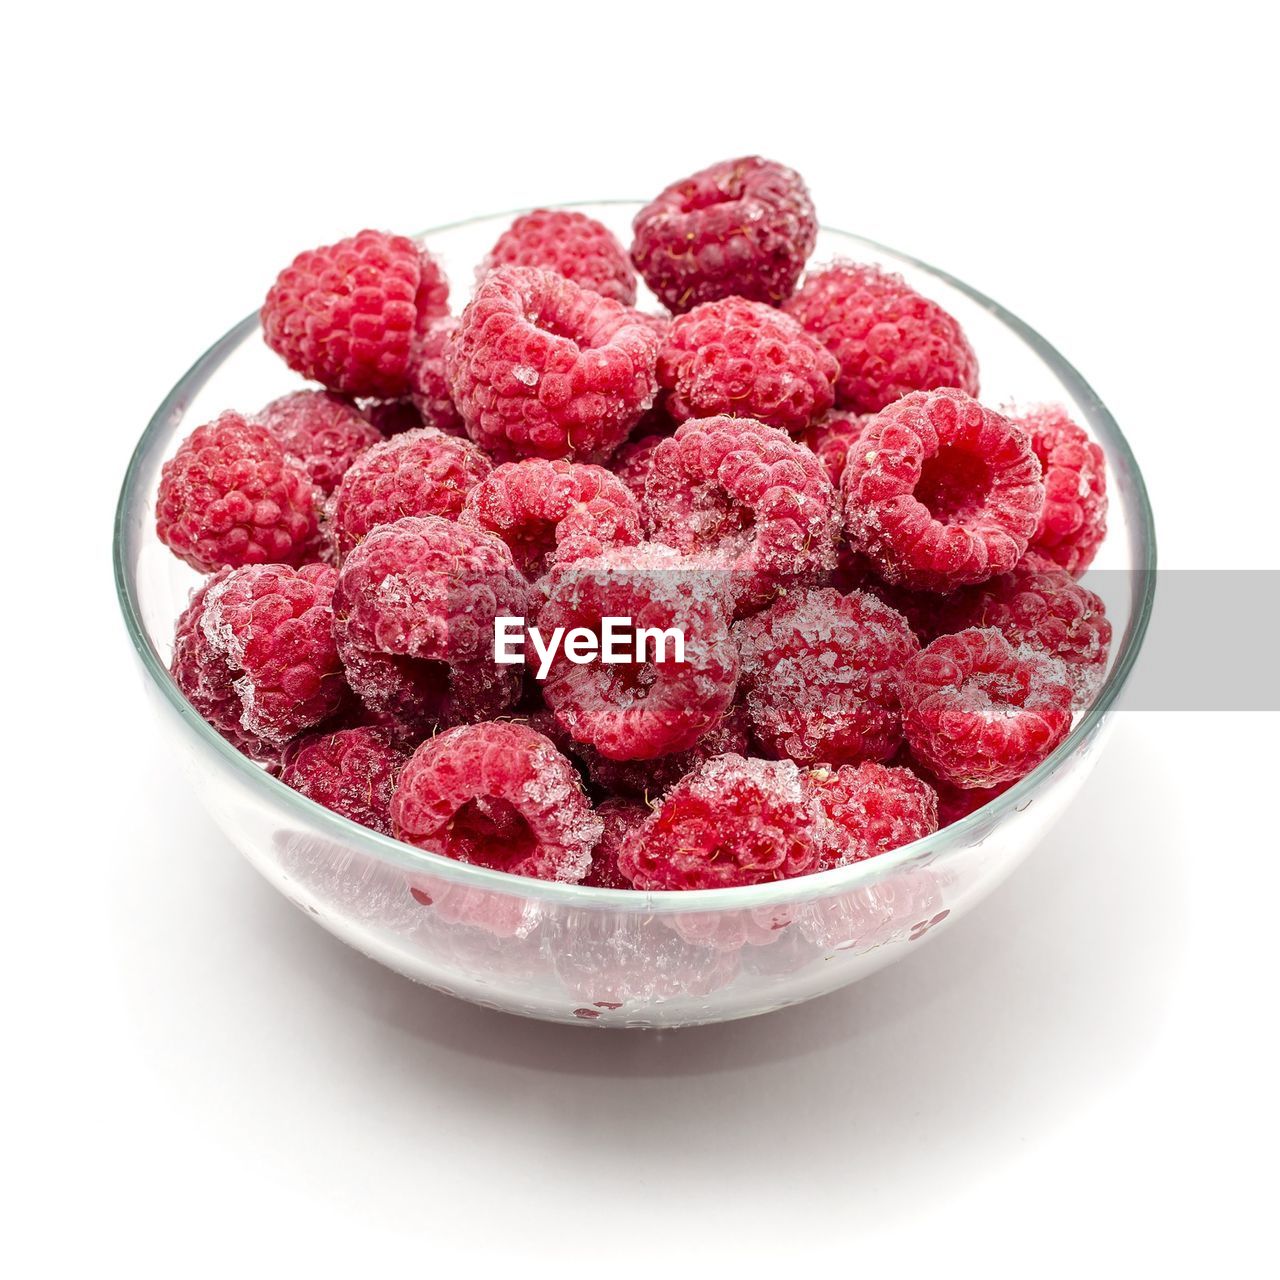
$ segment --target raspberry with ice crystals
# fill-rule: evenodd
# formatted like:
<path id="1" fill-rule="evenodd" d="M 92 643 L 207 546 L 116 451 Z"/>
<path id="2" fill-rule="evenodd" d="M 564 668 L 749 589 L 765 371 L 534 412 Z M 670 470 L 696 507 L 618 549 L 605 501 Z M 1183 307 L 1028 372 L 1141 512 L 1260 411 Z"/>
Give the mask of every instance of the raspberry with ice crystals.
<path id="1" fill-rule="evenodd" d="M 499 239 L 480 268 L 481 275 L 497 267 L 507 265 L 542 268 L 557 272 L 581 286 L 629 307 L 636 302 L 636 277 L 626 252 L 615 236 L 600 222 L 578 211 L 563 209 L 539 209 L 517 217 Z"/>
<path id="2" fill-rule="evenodd" d="M 289 461 L 305 470 L 322 495 L 331 494 L 355 459 L 383 438 L 380 432 L 351 401 L 332 393 L 303 390 L 273 400 L 255 416 L 255 420 L 267 429 L 277 441 Z"/>
<path id="3" fill-rule="evenodd" d="M 873 857 L 927 836 L 938 829 L 938 799 L 933 789 L 908 768 L 868 762 L 836 768 L 820 765 L 802 774 L 803 787 L 817 800 L 831 825 L 831 842 L 822 859 L 821 869 L 825 870 Z"/>
<path id="4" fill-rule="evenodd" d="M 382 729 L 357 727 L 327 732 L 321 731 L 298 738 L 285 749 L 281 780 L 300 793 L 340 815 L 383 834 L 391 835 L 390 804 L 396 778 L 408 757 L 394 742 L 391 734 Z"/>

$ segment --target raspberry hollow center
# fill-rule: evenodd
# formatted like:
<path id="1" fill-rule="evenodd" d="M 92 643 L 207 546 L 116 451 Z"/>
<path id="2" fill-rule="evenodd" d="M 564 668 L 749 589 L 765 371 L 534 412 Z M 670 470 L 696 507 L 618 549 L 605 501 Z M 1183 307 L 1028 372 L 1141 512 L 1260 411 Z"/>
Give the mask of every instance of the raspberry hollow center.
<path id="1" fill-rule="evenodd" d="M 456 856 L 467 862 L 496 870 L 504 870 L 532 855 L 538 848 L 537 838 L 523 815 L 509 802 L 500 798 L 481 796 L 466 802 L 457 812 L 448 825 L 448 842 L 458 850 Z"/>
<path id="2" fill-rule="evenodd" d="M 937 454 L 924 462 L 914 495 L 930 512 L 934 519 L 943 524 L 966 524 L 983 513 L 993 482 L 992 470 L 985 459 L 967 449 L 952 445 L 943 445 Z"/>

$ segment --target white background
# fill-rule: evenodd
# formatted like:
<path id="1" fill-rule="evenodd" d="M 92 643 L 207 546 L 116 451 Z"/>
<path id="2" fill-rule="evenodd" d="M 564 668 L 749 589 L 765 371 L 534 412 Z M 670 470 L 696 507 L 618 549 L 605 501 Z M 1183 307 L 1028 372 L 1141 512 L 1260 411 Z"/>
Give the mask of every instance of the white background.
<path id="1" fill-rule="evenodd" d="M 1277 445 L 1274 41 L 1238 5 L 1162 6 L 802 5 L 267 6 L 42 6 L 5 20 L 3 221 L 4 733 L 4 1204 L 0 1259 L 11 1275 L 98 1274 L 114 1263 L 136 1276 L 438 1273 L 498 1258 L 531 1274 L 692 1270 L 923 1274 L 962 1264 L 994 1275 L 1239 1269 L 1271 1247 L 1276 1137 L 1276 715 L 1125 714 L 1080 802 L 1021 872 L 956 929 L 859 987 L 761 1020 L 665 1036 L 611 1036 L 527 1023 L 457 1004 L 382 971 L 311 926 L 237 859 L 154 738 L 109 586 L 109 517 L 128 452 L 155 404 L 199 350 L 250 309 L 293 252 L 369 225 L 413 230 L 483 211 L 575 198 L 646 195 L 710 160 L 756 150 L 805 174 L 822 217 L 942 265 L 1026 317 L 1086 374 L 1131 438 L 1152 489 L 1165 567 L 1275 567 Z"/>

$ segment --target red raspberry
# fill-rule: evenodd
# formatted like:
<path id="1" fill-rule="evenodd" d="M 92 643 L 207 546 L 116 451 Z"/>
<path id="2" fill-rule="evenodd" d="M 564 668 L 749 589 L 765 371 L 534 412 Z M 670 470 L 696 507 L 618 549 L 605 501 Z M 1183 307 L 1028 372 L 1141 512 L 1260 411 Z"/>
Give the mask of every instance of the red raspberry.
<path id="1" fill-rule="evenodd" d="M 943 593 L 1011 570 L 1022 556 L 1039 518 L 1044 493 L 1039 466 L 1025 433 L 1013 423 L 954 388 L 911 394 L 877 415 L 850 456 L 842 480 L 846 530 L 853 544 L 866 555 L 887 583 Z"/>
<path id="2" fill-rule="evenodd" d="M 649 815 L 648 807 L 630 800 L 615 798 L 599 804 L 596 812 L 603 825 L 603 833 L 593 853 L 590 870 L 582 882 L 586 886 L 610 889 L 631 889 L 630 881 L 620 872 L 617 860 L 624 837 L 643 822 Z"/>
<path id="3" fill-rule="evenodd" d="M 196 428 L 163 467 L 156 502 L 156 528 L 159 539 L 188 564 L 201 573 L 250 564 L 276 562 L 297 566 L 318 555 L 317 491 L 305 471 L 287 461 L 280 447 L 264 427 L 250 423 L 236 413 L 225 413 L 211 423 Z"/>
<path id="4" fill-rule="evenodd" d="M 962 788 L 939 779 L 918 763 L 910 761 L 913 771 L 936 792 L 938 804 L 938 828 L 948 826 L 977 811 L 995 799 L 1010 787 L 1013 783 L 1005 783 L 989 788 Z"/>
<path id="5" fill-rule="evenodd" d="M 424 424 L 423 418 L 411 399 L 371 400 L 361 401 L 361 409 L 368 420 L 377 430 L 382 438 L 388 438 L 410 430 L 421 428 Z"/>
<path id="6" fill-rule="evenodd" d="M 979 388 L 977 360 L 958 323 L 941 307 L 912 290 L 901 277 L 872 266 L 840 262 L 810 274 L 785 309 L 838 360 L 837 405 L 859 413 L 875 413 L 912 391 L 954 386 L 976 397 Z"/>
<path id="7" fill-rule="evenodd" d="M 604 617 L 630 618 L 634 629 L 677 630 L 683 634 L 684 661 L 676 661 L 673 641 L 664 641 L 664 660 L 607 664 L 600 658 L 585 664 L 572 663 L 562 645 L 542 685 L 547 705 L 574 739 L 594 746 L 602 755 L 615 760 L 649 759 L 689 748 L 720 718 L 732 700 L 738 673 L 738 659 L 719 600 L 704 574 L 666 547 L 646 543 L 637 547 L 619 547 L 602 556 L 557 566 L 547 580 L 547 600 L 539 610 L 538 625 L 544 636 L 563 626 L 565 636 L 578 626 L 600 637 Z"/>
<path id="8" fill-rule="evenodd" d="M 562 209 L 539 209 L 517 218 L 498 240 L 480 268 L 479 275 L 501 266 L 536 267 L 556 272 L 581 286 L 630 308 L 636 302 L 636 279 L 625 249 L 604 225 L 580 212 Z"/>
<path id="9" fill-rule="evenodd" d="M 734 295 L 776 305 L 791 294 L 816 241 L 817 224 L 812 201 L 800 175 L 774 162 L 755 156 L 721 162 L 667 187 L 634 218 L 631 259 L 654 293 L 672 312 L 680 313 L 702 303 Z"/>
<path id="10" fill-rule="evenodd" d="M 653 814 L 625 839 L 618 861 L 622 874 L 641 890 L 676 890 L 733 887 L 782 879 L 814 870 L 830 836 L 815 802 L 805 794 L 796 765 L 725 755 L 709 760 L 676 784 Z"/>
<path id="11" fill-rule="evenodd" d="M 371 529 L 406 516 L 435 516 L 456 520 L 471 489 L 488 475 L 493 467 L 483 452 L 470 441 L 449 436 L 430 428 L 404 432 L 369 449 L 350 469 L 335 494 L 330 520 L 340 562 Z"/>
<path id="12" fill-rule="evenodd" d="M 398 397 L 408 394 L 411 351 L 416 329 L 447 310 L 448 285 L 438 264 L 429 253 L 407 238 L 368 229 L 335 244 L 301 253 L 281 272 L 262 305 L 261 318 L 266 343 L 294 370 L 334 391 L 360 396 Z"/>
<path id="13" fill-rule="evenodd" d="M 900 685 L 905 735 L 913 755 L 940 778 L 964 788 L 993 787 L 1019 779 L 1037 767 L 1070 732 L 1072 696 L 1062 662 L 1027 646 L 1016 649 L 995 629 L 971 629 L 933 641 L 905 666 Z"/>
<path id="14" fill-rule="evenodd" d="M 541 879 L 578 882 L 588 873 L 592 849 L 601 837 L 603 824 L 592 810 L 573 768 L 547 738 L 523 725 L 504 721 L 456 727 L 421 744 L 401 772 L 392 802 L 392 820 L 396 836 L 420 848 L 470 864 Z"/>
<path id="15" fill-rule="evenodd" d="M 927 836 L 938 829 L 938 799 L 933 789 L 908 768 L 888 767 L 871 761 L 833 769 L 824 765 L 802 774 L 802 785 L 816 799 L 831 824 L 833 839 L 823 856 L 820 869 L 825 870 L 873 857 Z"/>
<path id="16" fill-rule="evenodd" d="M 503 458 L 530 456 L 600 461 L 614 450 L 653 402 L 658 337 L 653 326 L 630 310 L 550 271 L 507 266 L 491 272 L 479 285 L 444 353 L 452 397 L 473 439 Z"/>
<path id="17" fill-rule="evenodd" d="M 839 519 L 835 492 L 817 456 L 781 431 L 747 419 L 720 417 L 686 422 L 654 450 L 645 493 L 653 538 L 731 574 L 730 588 L 740 615 L 766 604 L 782 585 L 798 584 L 834 567 Z"/>
<path id="18" fill-rule="evenodd" d="M 667 392 L 665 407 L 677 421 L 726 414 L 754 419 L 796 434 L 832 407 L 838 367 L 834 358 L 792 318 L 766 304 L 735 297 L 701 304 L 672 322 L 659 353 L 657 368 L 659 386 Z"/>
<path id="19" fill-rule="evenodd" d="M 1101 598 L 1076 582 L 1053 561 L 1029 552 L 1013 571 L 939 601 L 932 621 L 938 636 L 971 628 L 995 628 L 1016 648 L 1027 646 L 1061 660 L 1078 708 L 1087 704 L 1101 686 L 1113 632 Z"/>
<path id="20" fill-rule="evenodd" d="M 497 535 L 508 545 L 518 567 L 532 580 L 541 576 L 552 564 L 601 555 L 608 547 L 636 545 L 642 540 L 642 518 L 636 499 L 621 481 L 600 466 L 528 458 L 520 462 L 501 465 L 469 492 L 459 518 L 462 523 Z"/>
<path id="21" fill-rule="evenodd" d="M 500 540 L 438 517 L 406 517 L 373 530 L 344 558 L 334 599 L 336 642 L 351 686 L 370 711 L 409 732 L 426 733 L 441 725 L 495 716 L 514 704 L 520 693 L 519 668 L 494 663 L 494 618 L 525 615 L 529 588 Z"/>
<path id="22" fill-rule="evenodd" d="M 452 398 L 446 374 L 445 357 L 446 348 L 457 329 L 458 321 L 456 317 L 446 315 L 431 322 L 420 335 L 415 345 L 410 374 L 411 400 L 421 419 L 420 425 L 432 426 L 450 435 L 466 435 L 465 426 Z"/>
<path id="23" fill-rule="evenodd" d="M 653 434 L 641 436 L 623 445 L 611 460 L 610 467 L 617 478 L 621 480 L 642 504 L 645 500 L 645 488 L 655 449 L 666 436 Z"/>
<path id="24" fill-rule="evenodd" d="M 395 746 L 388 731 L 370 728 L 352 728 L 329 732 L 320 732 L 297 739 L 285 751 L 281 778 L 288 786 L 344 817 L 386 835 L 391 835 L 390 805 L 396 779 L 408 756 Z"/>
<path id="25" fill-rule="evenodd" d="M 383 438 L 378 430 L 350 401 L 332 393 L 305 390 L 286 395 L 271 402 L 255 416 L 255 421 L 266 428 L 279 444 L 290 464 L 305 470 L 320 493 L 326 497 L 331 494 L 356 458 Z"/>
<path id="26" fill-rule="evenodd" d="M 1074 577 L 1081 576 L 1093 560 L 1107 530 L 1106 518 L 1108 505 L 1104 451 L 1068 415 L 1063 406 L 1041 405 L 1020 413 L 1009 410 L 1012 419 L 1029 434 L 1033 450 L 1042 466 L 1046 495 L 1037 530 L 1031 540 L 1030 547 L 1053 560 Z"/>
<path id="27" fill-rule="evenodd" d="M 835 409 L 810 426 L 798 439 L 807 446 L 822 460 L 834 485 L 839 488 L 849 452 L 863 436 L 866 427 L 873 415 L 859 415 Z"/>
<path id="28" fill-rule="evenodd" d="M 801 589 L 783 596 L 766 610 L 734 626 L 742 663 L 741 684 L 753 739 L 764 755 L 807 763 L 839 764 L 860 760 L 887 760 L 901 744 L 901 718 L 897 685 L 902 666 L 919 651 L 919 642 L 904 617 L 870 594 L 857 591 L 846 596 L 833 589 Z"/>

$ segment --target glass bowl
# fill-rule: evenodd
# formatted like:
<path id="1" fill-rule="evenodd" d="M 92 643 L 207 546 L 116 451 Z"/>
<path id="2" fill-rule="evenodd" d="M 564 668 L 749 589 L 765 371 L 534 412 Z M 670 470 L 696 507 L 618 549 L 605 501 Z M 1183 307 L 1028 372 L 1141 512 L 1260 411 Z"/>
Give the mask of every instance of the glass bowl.
<path id="1" fill-rule="evenodd" d="M 702 1024 L 763 1013 L 833 991 L 887 965 L 940 929 L 950 927 L 1008 875 L 1059 818 L 1098 759 L 1112 708 L 1137 656 L 1151 611 L 1156 547 L 1151 511 L 1138 465 L 1110 414 L 1076 371 L 1027 325 L 966 284 L 911 258 L 851 234 L 823 229 L 813 262 L 842 256 L 889 266 L 959 319 L 979 356 L 986 403 L 1061 401 L 1104 447 L 1109 465 L 1111 531 L 1095 566 L 1114 587 L 1105 593 L 1116 633 L 1106 682 L 1067 740 L 1038 769 L 984 808 L 922 841 L 842 869 L 759 886 L 687 892 L 625 892 L 537 881 L 453 862 L 367 830 L 302 797 L 240 755 L 194 712 L 167 673 L 174 623 L 198 577 L 161 545 L 154 533 L 154 498 L 161 465 L 191 428 L 228 408 L 250 411 L 299 384 L 262 342 L 254 314 L 212 345 L 169 393 L 142 434 L 125 476 L 115 524 L 114 567 L 120 604 L 153 701 L 172 746 L 190 770 L 196 792 L 229 838 L 272 885 L 337 937 L 396 971 L 446 993 L 508 1012 L 579 1025 L 655 1028 Z M 509 212 L 443 227 L 422 238 L 445 261 L 457 301 L 467 295 L 474 268 L 513 216 Z M 625 243 L 637 202 L 573 205 L 610 225 Z"/>

